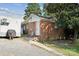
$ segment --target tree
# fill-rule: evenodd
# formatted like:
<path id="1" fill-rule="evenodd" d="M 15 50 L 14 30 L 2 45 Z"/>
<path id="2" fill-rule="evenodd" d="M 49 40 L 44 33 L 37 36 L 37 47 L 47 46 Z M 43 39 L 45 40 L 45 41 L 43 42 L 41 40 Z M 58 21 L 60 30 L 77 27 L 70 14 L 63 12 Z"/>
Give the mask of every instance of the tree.
<path id="1" fill-rule="evenodd" d="M 25 10 L 25 17 L 27 17 L 31 14 L 34 13 L 32 14 L 37 14 L 37 15 L 41 14 L 41 12 L 39 4 L 35 3 L 28 3 L 28 5 Z M 25 19 L 25 18 L 24 17 L 24 19 Z"/>
<path id="2" fill-rule="evenodd" d="M 74 35 L 75 39 L 77 38 L 77 34 L 79 30 L 79 4 L 75 3 L 70 3 L 72 4 L 66 3 L 57 3 L 59 4 L 53 3 L 55 4 L 47 4 L 47 6 L 45 8 L 49 15 L 52 16 L 54 15 L 57 19 L 57 21 L 56 22 L 58 27 L 67 28 L 71 29 L 72 27 L 75 31 L 75 37 Z"/>

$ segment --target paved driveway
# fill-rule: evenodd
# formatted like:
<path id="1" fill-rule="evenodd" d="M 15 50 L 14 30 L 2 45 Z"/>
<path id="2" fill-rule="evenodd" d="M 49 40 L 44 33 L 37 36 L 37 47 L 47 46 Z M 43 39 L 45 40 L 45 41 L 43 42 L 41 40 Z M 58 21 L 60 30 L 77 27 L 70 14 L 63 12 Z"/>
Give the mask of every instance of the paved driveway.
<path id="1" fill-rule="evenodd" d="M 57 55 L 55 53 L 51 53 L 38 47 L 34 46 L 30 44 L 26 41 L 22 40 L 22 38 L 16 38 L 13 40 L 9 40 L 4 38 L 0 38 L 0 56 L 52 56 Z"/>

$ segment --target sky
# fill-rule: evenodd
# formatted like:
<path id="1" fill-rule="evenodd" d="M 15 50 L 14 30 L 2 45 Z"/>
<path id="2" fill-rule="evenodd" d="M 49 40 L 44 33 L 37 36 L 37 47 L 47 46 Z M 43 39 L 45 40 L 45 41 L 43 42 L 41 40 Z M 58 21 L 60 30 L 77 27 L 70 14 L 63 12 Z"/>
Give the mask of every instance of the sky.
<path id="1" fill-rule="evenodd" d="M 4 9 L 5 13 L 6 11 L 8 15 L 8 13 L 13 13 L 11 14 L 15 13 L 21 16 L 25 15 L 24 14 L 24 11 L 27 6 L 27 3 L 0 3 L 0 9 L 1 13 Z M 43 5 L 44 4 L 40 4 L 41 9 Z"/>

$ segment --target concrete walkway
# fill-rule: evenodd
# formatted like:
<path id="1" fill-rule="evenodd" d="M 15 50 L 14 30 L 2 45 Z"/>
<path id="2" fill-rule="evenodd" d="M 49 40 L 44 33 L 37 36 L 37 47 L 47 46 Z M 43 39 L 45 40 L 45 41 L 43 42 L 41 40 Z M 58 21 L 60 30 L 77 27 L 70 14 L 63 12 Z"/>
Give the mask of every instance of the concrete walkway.
<path id="1" fill-rule="evenodd" d="M 57 56 L 57 54 L 49 52 L 45 50 L 38 47 L 34 46 L 30 44 L 26 41 L 25 41 L 21 38 L 16 38 L 13 40 L 9 40 L 4 38 L 0 38 L 0 56 Z"/>

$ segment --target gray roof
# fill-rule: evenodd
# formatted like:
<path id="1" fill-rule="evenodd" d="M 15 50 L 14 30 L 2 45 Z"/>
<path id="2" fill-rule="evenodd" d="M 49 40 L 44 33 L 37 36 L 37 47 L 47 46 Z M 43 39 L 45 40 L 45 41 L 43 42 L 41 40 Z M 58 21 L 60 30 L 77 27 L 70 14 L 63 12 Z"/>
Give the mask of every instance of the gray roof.
<path id="1" fill-rule="evenodd" d="M 47 16 L 42 16 L 34 14 L 31 14 L 28 18 L 29 21 L 30 17 L 35 16 L 41 18 L 45 21 L 49 21 L 54 22 L 57 20 L 55 17 Z"/>
<path id="2" fill-rule="evenodd" d="M 52 21 L 50 22 L 55 22 L 57 20 L 56 17 L 46 16 L 42 16 L 36 15 L 38 16 L 42 18 L 44 19 L 42 20 Z"/>

